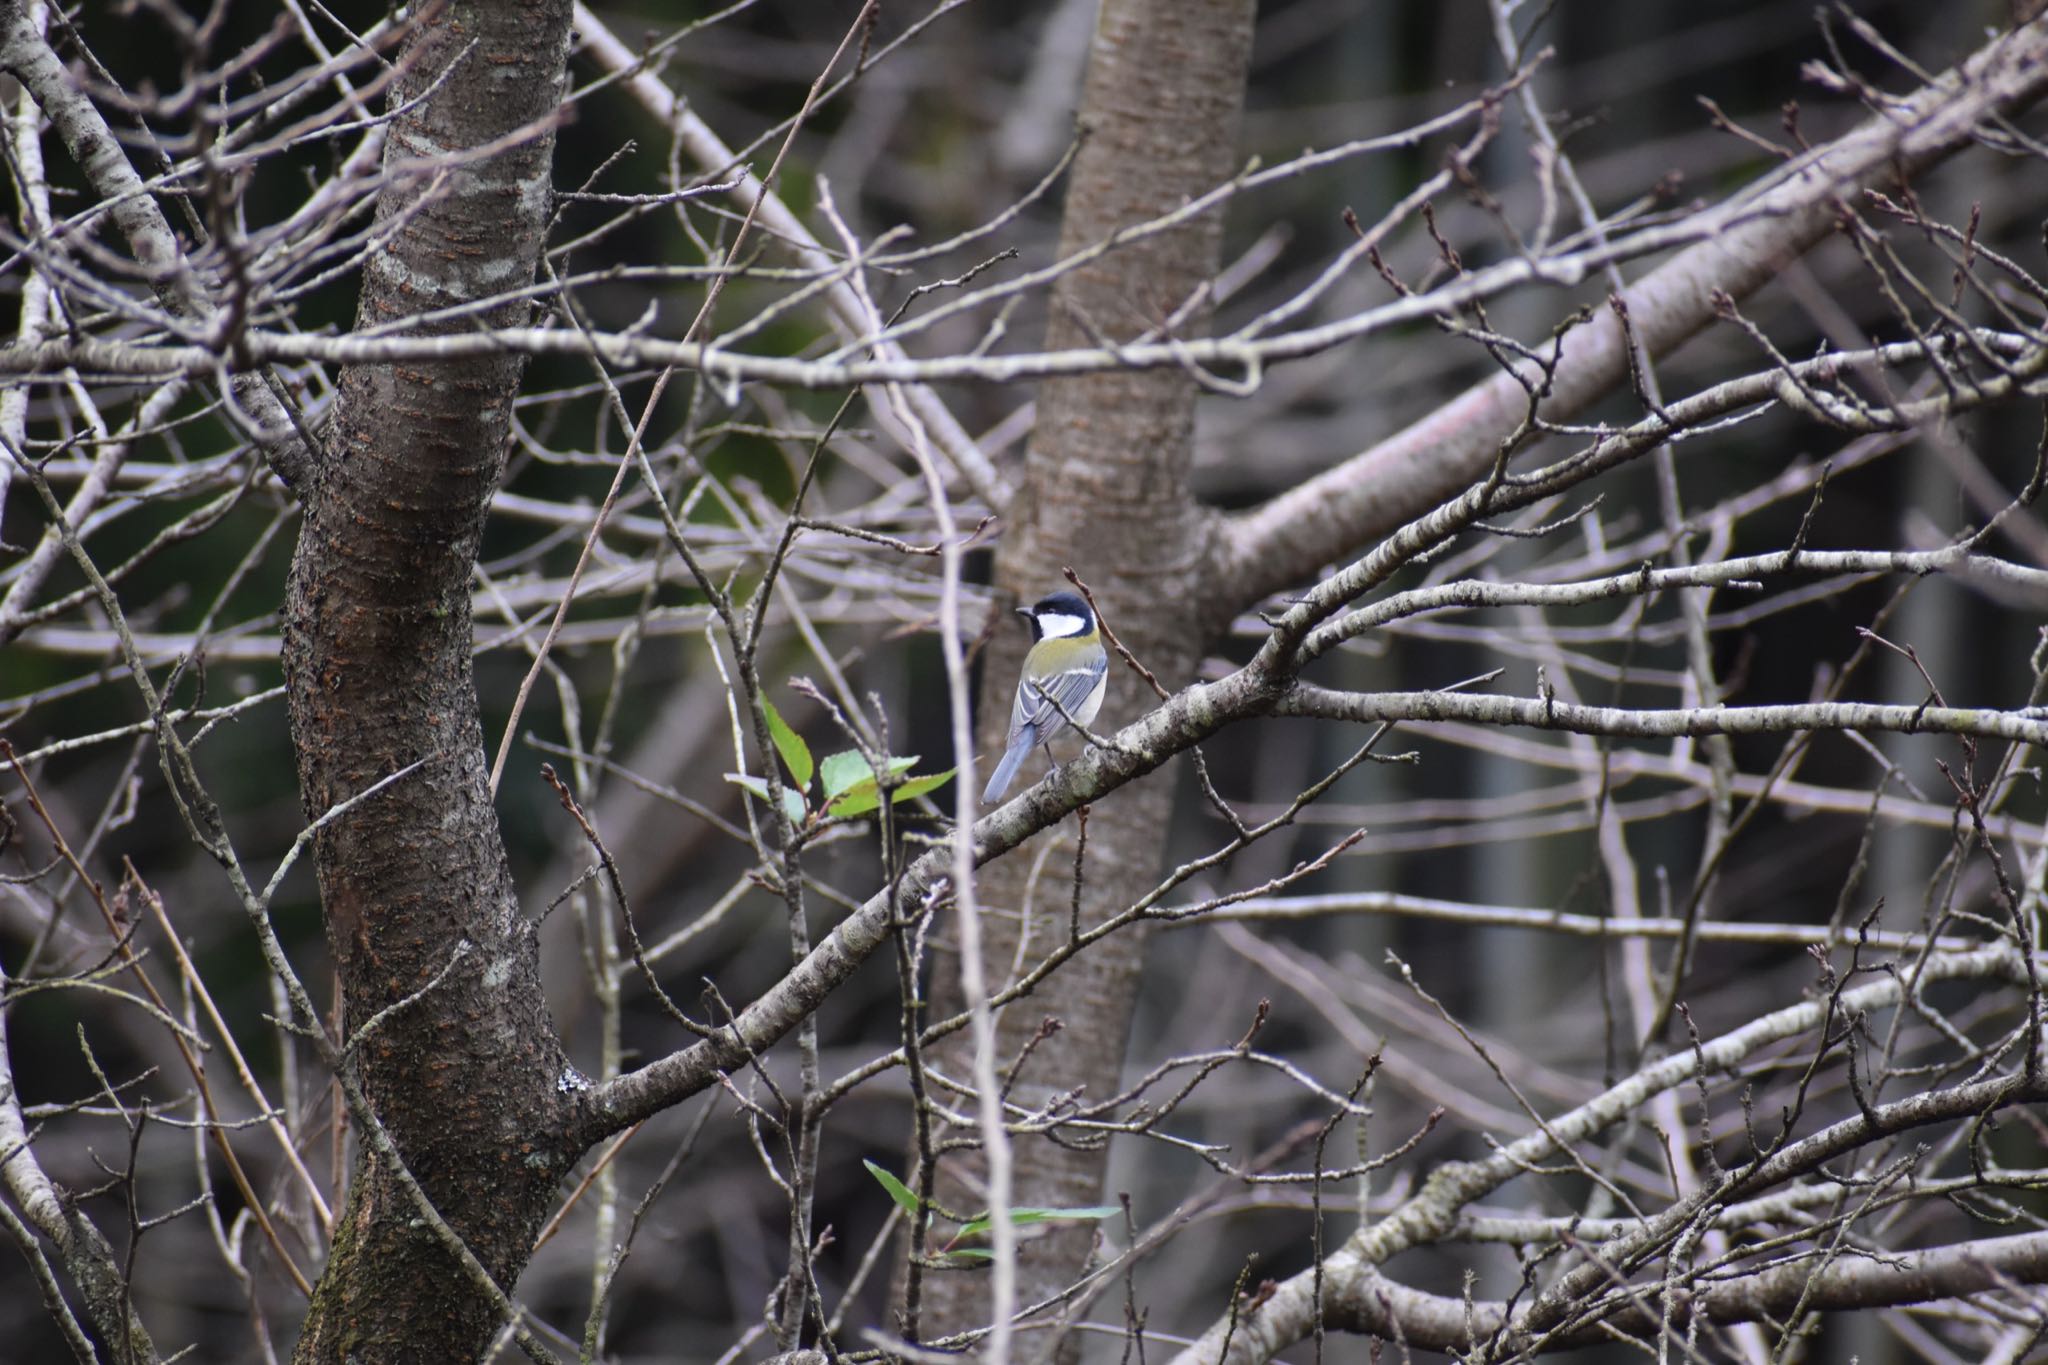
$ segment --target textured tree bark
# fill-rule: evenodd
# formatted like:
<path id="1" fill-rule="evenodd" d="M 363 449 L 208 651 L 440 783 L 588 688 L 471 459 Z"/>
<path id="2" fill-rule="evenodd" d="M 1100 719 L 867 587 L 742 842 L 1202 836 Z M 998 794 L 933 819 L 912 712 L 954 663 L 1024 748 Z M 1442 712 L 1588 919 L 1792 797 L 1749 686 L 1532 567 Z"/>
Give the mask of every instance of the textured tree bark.
<path id="1" fill-rule="evenodd" d="M 470 574 L 502 460 L 521 360 L 503 357 L 416 368 L 361 366 L 343 370 L 327 449 L 310 482 L 288 595 L 284 659 L 303 802 L 313 818 L 413 762 L 423 766 L 326 826 L 315 845 L 323 907 L 351 1034 L 394 1005 L 352 1057 L 363 1088 L 435 1206 L 504 1289 L 516 1283 L 558 1180 L 576 1153 L 539 1144 L 531 1134 L 558 1130 L 565 1060 L 543 1007 L 533 926 L 521 917 L 490 796 L 471 662 Z M 401 108 L 442 82 L 391 126 L 378 224 L 404 223 L 366 265 L 357 326 L 386 325 L 422 311 L 512 291 L 532 280 L 551 205 L 552 120 L 564 89 L 569 0 L 461 0 L 426 12 L 391 104 Z M 444 1251 L 380 1162 L 360 1161 L 295 1356 L 300 1362 L 474 1360 L 499 1320 L 495 1306 Z M 524 325 L 524 303 L 485 312 L 482 326 Z"/>
<path id="2" fill-rule="evenodd" d="M 997 587 L 1025 604 L 1064 585 L 1059 571 L 1070 564 L 1089 583 L 1111 628 L 1171 689 L 1188 681 L 1204 644 L 1203 571 L 1210 558 L 1213 520 L 1187 489 L 1197 385 L 1182 372 L 1152 371 L 1052 380 L 1039 392 L 1037 425 L 997 559 Z M 1096 28 L 1079 118 L 1085 135 L 1068 190 L 1060 251 L 1063 257 L 1178 206 L 1234 174 L 1255 7 L 1249 0 L 1105 0 Z M 999 1016 L 997 1064 L 1006 1068 L 1049 1016 L 1062 1026 L 1030 1055 L 1011 1097 L 1029 1107 L 1080 1084 L 1088 1098 L 1115 1092 L 1142 964 L 1143 936 L 1133 932 L 1100 943 Z M 1212 213 L 1184 227 L 1112 252 L 1066 277 L 1055 290 L 1047 347 L 1085 346 L 1105 337 L 1122 341 L 1166 323 L 1212 279 L 1219 266 L 1222 222 Z M 1096 805 L 1089 818 L 1082 919 L 1094 923 L 1152 887 L 1159 873 L 1173 784 L 1155 777 Z M 1104 1155 L 1038 1138 L 1017 1143 L 1016 1204 L 1071 1207 L 1099 1201 Z M 1032 860 L 1013 856 L 986 868 L 980 880 L 991 988 L 1013 978 Z M 1074 1282 L 1085 1260 L 1093 1231 L 1072 1227 L 1020 1246 L 1019 1303 L 1027 1306 Z M 989 651 L 980 701 L 980 752 L 998 754 L 1026 638 L 1021 630 L 1002 634 Z M 986 1277 L 943 1273 L 928 1281 L 922 1335 L 932 1337 L 987 1321 Z M 1069 935 L 1071 852 L 1029 895 L 1028 950 L 1034 957 Z M 1149 710 L 1156 700 L 1129 671 L 1113 661 L 1109 694 L 1095 729 L 1105 734 Z M 981 1207 L 986 1195 L 947 1179 L 939 1196 L 953 1207 Z M 1175 336 L 1199 333 L 1210 311 L 1204 301 L 1170 324 Z M 942 1060 L 955 1076 L 969 1074 L 966 1065 Z M 1021 781 L 1035 780 L 1044 769 L 1028 765 Z"/>

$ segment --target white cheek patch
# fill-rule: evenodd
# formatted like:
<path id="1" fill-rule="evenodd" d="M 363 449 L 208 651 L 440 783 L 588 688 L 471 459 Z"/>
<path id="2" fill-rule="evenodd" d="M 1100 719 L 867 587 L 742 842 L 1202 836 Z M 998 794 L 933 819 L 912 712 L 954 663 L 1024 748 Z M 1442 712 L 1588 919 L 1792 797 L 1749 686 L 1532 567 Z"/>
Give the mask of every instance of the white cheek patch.
<path id="1" fill-rule="evenodd" d="M 1044 638 L 1064 638 L 1082 634 L 1087 624 L 1085 618 L 1058 612 L 1045 612 L 1037 615 L 1036 619 Z"/>

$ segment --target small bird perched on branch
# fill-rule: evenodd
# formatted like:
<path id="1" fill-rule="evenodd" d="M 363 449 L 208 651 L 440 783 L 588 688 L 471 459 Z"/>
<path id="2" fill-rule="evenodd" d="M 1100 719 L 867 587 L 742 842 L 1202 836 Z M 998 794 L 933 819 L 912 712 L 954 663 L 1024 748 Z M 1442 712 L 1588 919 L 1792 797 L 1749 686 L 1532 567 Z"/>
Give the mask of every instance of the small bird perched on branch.
<path id="1" fill-rule="evenodd" d="M 1060 590 L 1017 612 L 1028 620 L 1035 641 L 1025 659 L 1015 695 L 1005 751 L 981 798 L 986 805 L 1000 800 L 1015 778 L 1018 768 L 1033 747 L 1043 745 L 1070 724 L 1085 726 L 1092 722 L 1100 708 L 1106 688 L 1108 661 L 1093 610 L 1079 594 Z"/>

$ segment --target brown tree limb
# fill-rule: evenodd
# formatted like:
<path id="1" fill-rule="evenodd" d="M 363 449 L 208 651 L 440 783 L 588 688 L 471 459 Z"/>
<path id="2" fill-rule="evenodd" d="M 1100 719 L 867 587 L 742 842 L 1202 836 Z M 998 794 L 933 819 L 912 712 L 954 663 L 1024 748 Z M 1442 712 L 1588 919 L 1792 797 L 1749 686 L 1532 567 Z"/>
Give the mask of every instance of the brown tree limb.
<path id="1" fill-rule="evenodd" d="M 330 461 L 313 470 L 287 598 L 284 660 L 303 805 L 316 818 L 392 772 L 421 762 L 415 776 L 319 828 L 314 845 L 328 939 L 339 973 L 349 1034 L 379 1020 L 347 1063 L 407 1170 L 496 1286 L 515 1283 L 576 1149 L 536 1144 L 532 1135 L 576 1083 L 542 1001 L 535 928 L 521 913 L 489 793 L 472 664 L 471 579 L 486 512 L 498 480 L 523 361 L 503 354 L 445 367 L 352 365 L 339 376 Z M 386 168 L 465 151 L 460 173 L 431 179 L 391 173 L 378 200 L 378 221 L 392 232 L 366 262 L 357 327 L 387 326 L 462 301 L 485 301 L 484 326 L 516 326 L 529 316 L 515 289 L 532 280 L 549 224 L 554 123 L 565 84 L 569 0 L 507 5 L 470 0 L 426 12 L 411 37 L 386 147 Z M 392 1162 L 360 1159 L 294 1358 L 300 1362 L 473 1359 L 500 1321 L 504 1303 L 424 1228 Z M 473 948 L 451 967 L 451 944 Z"/>

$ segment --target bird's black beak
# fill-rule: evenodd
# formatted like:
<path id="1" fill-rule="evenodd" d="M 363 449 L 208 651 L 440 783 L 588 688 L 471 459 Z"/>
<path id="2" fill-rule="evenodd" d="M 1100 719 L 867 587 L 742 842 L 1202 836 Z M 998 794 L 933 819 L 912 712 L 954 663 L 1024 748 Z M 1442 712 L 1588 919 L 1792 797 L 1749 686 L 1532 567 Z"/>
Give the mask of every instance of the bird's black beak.
<path id="1" fill-rule="evenodd" d="M 1027 607 L 1020 607 L 1013 610 L 1015 614 L 1028 619 L 1032 618 L 1034 614 L 1032 609 Z"/>

